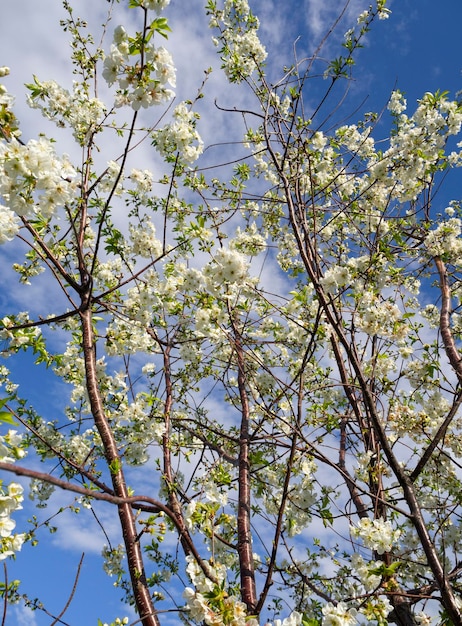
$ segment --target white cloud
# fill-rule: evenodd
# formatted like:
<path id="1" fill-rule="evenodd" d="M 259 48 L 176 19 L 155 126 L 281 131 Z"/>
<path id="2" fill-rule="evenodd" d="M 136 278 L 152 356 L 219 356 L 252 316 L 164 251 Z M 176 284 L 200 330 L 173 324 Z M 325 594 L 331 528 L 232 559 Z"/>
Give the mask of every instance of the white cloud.
<path id="1" fill-rule="evenodd" d="M 346 3 L 335 0 L 305 0 L 303 12 L 306 28 L 313 40 L 313 45 L 318 45 L 322 39 L 328 32 L 337 19 L 340 18 L 339 29 L 333 39 L 338 39 L 338 36 L 343 37 L 344 30 L 352 26 L 355 22 L 357 17 L 361 12 L 369 7 L 370 3 L 364 0 L 352 0 L 348 5 L 342 17 L 342 14 Z M 345 24 L 345 29 L 341 29 Z"/>
<path id="2" fill-rule="evenodd" d="M 13 606 L 9 609 L 14 618 L 13 622 L 18 626 L 38 626 L 36 619 L 36 613 L 33 611 L 22 602 L 20 604 Z"/>

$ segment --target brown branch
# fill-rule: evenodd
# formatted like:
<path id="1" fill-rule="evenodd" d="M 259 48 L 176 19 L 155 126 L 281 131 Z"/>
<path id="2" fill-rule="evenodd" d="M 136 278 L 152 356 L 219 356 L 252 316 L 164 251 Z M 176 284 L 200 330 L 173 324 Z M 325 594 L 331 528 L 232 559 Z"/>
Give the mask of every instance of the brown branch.
<path id="1" fill-rule="evenodd" d="M 8 606 L 8 573 L 6 561 L 5 560 L 3 564 L 4 574 L 4 584 L 5 592 L 3 600 L 3 606 L 2 619 L 1 626 L 5 626 Z"/>
<path id="2" fill-rule="evenodd" d="M 297 444 L 299 437 L 299 426 L 301 422 L 303 411 L 303 391 L 304 377 L 302 372 L 300 376 L 298 395 L 298 406 L 297 417 L 298 427 L 293 429 L 290 451 L 283 486 L 274 535 L 272 543 L 272 549 L 269 561 L 264 585 L 257 604 L 255 612 L 258 616 L 262 610 L 271 586 L 273 583 L 273 575 L 276 564 L 276 559 L 279 548 L 279 544 L 282 534 L 284 516 L 289 490 L 293 464 L 297 448 Z"/>
<path id="3" fill-rule="evenodd" d="M 78 565 L 77 571 L 72 589 L 69 597 L 62 611 L 50 625 L 51 626 L 55 626 L 59 622 L 61 617 L 65 614 L 71 603 L 76 591 L 81 569 L 83 562 L 84 556 L 83 552 Z"/>
<path id="4" fill-rule="evenodd" d="M 0 462 L 0 469 L 14 474 L 18 476 L 22 476 L 52 484 L 64 490 L 73 492 L 89 498 L 117 505 L 129 504 L 133 510 L 154 513 L 163 512 L 171 521 L 174 525 L 180 537 L 182 537 L 182 527 L 178 525 L 176 517 L 168 507 L 161 502 L 148 496 L 142 495 L 129 496 L 124 498 L 110 493 L 102 493 L 58 478 L 48 473 L 26 468 L 10 463 Z M 189 551 L 200 564 L 201 559 L 188 533 L 184 535 L 185 540 L 190 542 L 189 547 Z"/>
<path id="5" fill-rule="evenodd" d="M 108 467 L 111 473 L 112 483 L 115 495 L 125 500 L 128 498 L 128 490 L 115 438 L 106 417 L 98 382 L 96 367 L 96 348 L 94 344 L 94 336 L 92 314 L 90 306 L 91 296 L 91 282 L 88 280 L 88 291 L 82 293 L 82 309 L 80 313 L 82 328 L 82 341 L 86 378 L 86 386 L 94 421 L 101 439 Z M 118 511 L 126 553 L 129 572 L 136 605 L 144 626 L 160 626 L 146 581 L 143 558 L 136 528 L 135 518 L 131 505 L 127 502 L 118 505 Z"/>
<path id="6" fill-rule="evenodd" d="M 240 580 L 242 600 L 246 605 L 250 615 L 254 614 L 257 603 L 254 564 L 253 560 L 252 537 L 250 519 L 251 496 L 250 479 L 250 461 L 249 457 L 250 447 L 250 436 L 249 432 L 250 410 L 246 387 L 246 381 L 244 352 L 238 332 L 233 322 L 234 338 L 234 348 L 236 352 L 238 368 L 238 385 L 241 407 L 241 422 L 239 442 L 238 475 L 238 510 L 237 517 L 238 553 L 240 569 Z"/>
<path id="7" fill-rule="evenodd" d="M 443 341 L 444 347 L 450 363 L 454 370 L 460 382 L 462 382 L 462 359 L 455 346 L 454 339 L 450 327 L 451 301 L 451 295 L 449 286 L 446 266 L 440 257 L 435 257 L 434 260 L 439 276 L 440 281 L 441 299 L 440 324 L 440 330 Z"/>
<path id="8" fill-rule="evenodd" d="M 456 374 L 460 384 L 462 381 L 462 359 L 455 345 L 454 338 L 450 326 L 451 302 L 451 294 L 447 274 L 446 266 L 440 257 L 435 257 L 434 260 L 439 276 L 441 296 L 440 329 L 442 339 L 445 351 L 450 363 Z M 449 426 L 456 414 L 462 402 L 462 390 L 460 390 L 454 400 L 451 408 L 447 416 L 441 425 L 416 466 L 411 475 L 411 480 L 414 482 L 420 474 L 427 463 L 436 447 L 444 437 Z"/>
<path id="9" fill-rule="evenodd" d="M 462 403 L 462 389 L 454 399 L 453 403 L 449 411 L 447 416 L 436 433 L 412 472 L 410 476 L 411 481 L 415 482 L 432 455 L 437 446 L 444 437 L 449 426 L 456 414 Z"/>

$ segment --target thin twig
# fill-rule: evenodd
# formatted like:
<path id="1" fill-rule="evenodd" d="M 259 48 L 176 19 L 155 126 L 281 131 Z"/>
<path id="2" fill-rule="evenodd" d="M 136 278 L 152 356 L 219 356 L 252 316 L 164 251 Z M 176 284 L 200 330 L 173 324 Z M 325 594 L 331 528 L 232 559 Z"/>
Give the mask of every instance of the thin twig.
<path id="1" fill-rule="evenodd" d="M 76 591 L 81 569 L 83 562 L 84 557 L 84 553 L 82 553 L 78 566 L 73 586 L 69 597 L 62 611 L 50 625 L 51 626 L 55 626 L 59 622 L 61 617 L 65 614 L 71 603 Z"/>

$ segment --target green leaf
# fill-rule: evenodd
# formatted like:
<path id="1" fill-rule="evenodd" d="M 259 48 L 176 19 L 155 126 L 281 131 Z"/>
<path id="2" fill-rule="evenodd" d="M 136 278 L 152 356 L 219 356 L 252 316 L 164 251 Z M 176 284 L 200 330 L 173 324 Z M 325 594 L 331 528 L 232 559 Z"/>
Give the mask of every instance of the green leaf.
<path id="1" fill-rule="evenodd" d="M 166 18 L 161 17 L 156 19 L 151 23 L 150 28 L 151 32 L 156 32 L 166 39 L 168 39 L 167 33 L 172 31 L 170 27 L 168 26 L 168 22 Z"/>
<path id="2" fill-rule="evenodd" d="M 17 425 L 17 422 L 15 422 L 11 413 L 6 411 L 0 411 L 0 422 L 7 423 L 13 425 Z"/>

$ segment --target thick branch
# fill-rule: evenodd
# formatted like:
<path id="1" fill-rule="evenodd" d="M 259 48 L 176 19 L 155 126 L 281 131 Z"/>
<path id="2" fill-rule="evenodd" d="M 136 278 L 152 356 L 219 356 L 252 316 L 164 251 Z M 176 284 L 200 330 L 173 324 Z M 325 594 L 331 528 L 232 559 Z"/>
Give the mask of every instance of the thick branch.
<path id="1" fill-rule="evenodd" d="M 103 404 L 99 388 L 96 367 L 96 351 L 94 343 L 92 312 L 89 304 L 91 293 L 83 293 L 82 298 L 82 308 L 80 314 L 82 326 L 82 337 L 86 379 L 86 385 L 93 418 L 102 442 L 108 467 L 111 473 L 114 495 L 125 500 L 129 495 L 116 442 L 110 426 L 106 418 Z M 160 626 L 146 581 L 143 559 L 136 526 L 135 519 L 131 505 L 126 502 L 118 505 L 118 510 L 127 558 L 128 567 L 136 605 L 142 621 L 143 626 Z"/>
<path id="2" fill-rule="evenodd" d="M 238 384 L 241 406 L 241 424 L 239 441 L 238 478 L 238 511 L 237 522 L 238 544 L 238 553 L 240 568 L 240 576 L 242 600 L 246 604 L 250 614 L 254 614 L 257 602 L 250 519 L 251 494 L 250 483 L 250 462 L 249 458 L 250 446 L 249 424 L 250 418 L 250 411 L 246 387 L 246 383 L 244 353 L 238 333 L 235 328 L 235 345 L 238 367 Z"/>

